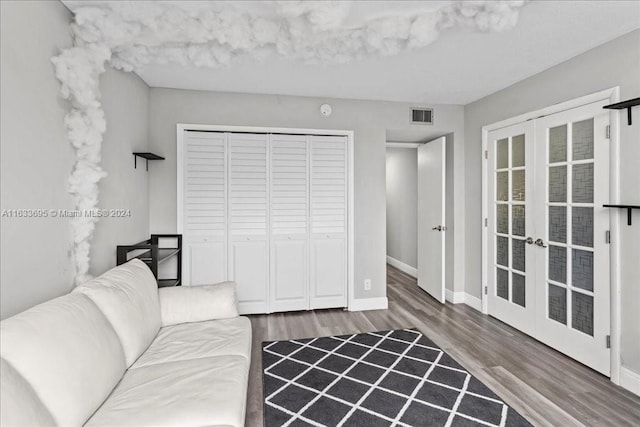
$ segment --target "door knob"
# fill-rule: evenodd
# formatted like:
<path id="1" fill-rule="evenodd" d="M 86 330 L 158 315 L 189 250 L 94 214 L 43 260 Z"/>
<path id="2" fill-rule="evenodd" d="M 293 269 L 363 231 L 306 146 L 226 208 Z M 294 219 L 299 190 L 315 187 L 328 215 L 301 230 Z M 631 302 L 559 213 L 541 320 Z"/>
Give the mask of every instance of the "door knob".
<path id="1" fill-rule="evenodd" d="M 527 237 L 528 238 L 524 241 L 528 244 L 531 245 L 535 242 L 534 241 L 532 237 Z"/>
<path id="2" fill-rule="evenodd" d="M 541 247 L 545 248 L 547 247 L 544 243 L 542 239 L 538 238 L 535 242 L 536 245 Z"/>
<path id="3" fill-rule="evenodd" d="M 441 231 L 447 230 L 446 229 L 446 227 L 439 225 L 437 226 L 432 228 L 432 230 Z"/>

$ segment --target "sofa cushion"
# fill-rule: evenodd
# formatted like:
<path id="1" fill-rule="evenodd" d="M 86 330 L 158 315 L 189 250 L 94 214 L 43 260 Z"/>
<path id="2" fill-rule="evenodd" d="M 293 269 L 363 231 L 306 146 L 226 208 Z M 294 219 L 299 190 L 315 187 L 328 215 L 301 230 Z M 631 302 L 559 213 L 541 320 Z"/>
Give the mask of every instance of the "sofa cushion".
<path id="1" fill-rule="evenodd" d="M 223 282 L 217 284 L 160 288 L 159 293 L 162 321 L 162 326 L 168 326 L 183 323 L 238 317 L 236 297 L 236 282 Z"/>
<path id="2" fill-rule="evenodd" d="M 123 346 L 127 366 L 131 365 L 144 351 L 154 338 L 160 327 L 160 314 L 157 283 L 150 269 L 141 260 L 135 259 L 110 270 L 101 276 L 75 288 L 74 292 L 85 294 L 94 301 L 110 322 L 115 330 Z"/>
<path id="3" fill-rule="evenodd" d="M 249 319 L 245 317 L 236 317 L 236 318 L 181 324 L 161 328 L 160 332 L 144 354 L 132 365 L 131 369 L 165 362 L 186 360 L 216 356 L 229 355 L 243 356 L 250 361 L 251 345 L 251 325 Z"/>
<path id="4" fill-rule="evenodd" d="M 31 386 L 3 359 L 0 359 L 0 425 L 9 427 L 18 426 L 30 427 L 33 426 L 55 426 L 55 423 L 50 413 L 38 397 Z"/>
<path id="5" fill-rule="evenodd" d="M 81 426 L 107 397 L 121 378 L 126 368 L 123 350 L 120 341 L 110 323 L 90 298 L 79 293 L 72 293 L 44 303 L 0 322 L 0 354 L 30 385 L 51 414 L 57 425 L 68 426 Z"/>
<path id="6" fill-rule="evenodd" d="M 222 425 L 244 427 L 245 407 L 249 362 L 242 356 L 224 356 L 158 364 L 135 369 L 128 370 L 120 383 L 106 402 L 88 421 L 86 426 L 181 426 L 179 427 Z"/>

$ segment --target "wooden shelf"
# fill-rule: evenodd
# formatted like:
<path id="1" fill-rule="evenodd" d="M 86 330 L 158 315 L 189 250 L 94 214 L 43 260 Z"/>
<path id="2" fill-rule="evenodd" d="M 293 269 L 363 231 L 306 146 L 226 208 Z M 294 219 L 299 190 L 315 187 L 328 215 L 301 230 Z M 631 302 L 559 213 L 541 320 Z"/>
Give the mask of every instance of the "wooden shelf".
<path id="1" fill-rule="evenodd" d="M 631 99 L 613 104 L 608 105 L 603 107 L 605 109 L 627 109 L 628 126 L 632 124 L 632 114 L 631 109 L 632 107 L 640 105 L 640 98 Z"/>
<path id="2" fill-rule="evenodd" d="M 640 205 L 617 204 L 616 204 L 604 204 L 603 207 L 610 208 L 628 209 L 627 210 L 627 223 L 629 226 L 632 225 L 632 210 L 635 209 L 640 209 Z"/>

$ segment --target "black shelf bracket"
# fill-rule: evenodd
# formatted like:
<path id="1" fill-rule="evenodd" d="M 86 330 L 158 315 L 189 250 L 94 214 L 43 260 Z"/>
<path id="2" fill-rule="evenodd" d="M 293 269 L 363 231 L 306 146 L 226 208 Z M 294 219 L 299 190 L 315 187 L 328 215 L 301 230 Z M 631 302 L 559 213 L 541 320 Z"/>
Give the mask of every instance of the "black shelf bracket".
<path id="1" fill-rule="evenodd" d="M 616 110 L 626 109 L 627 113 L 628 125 L 632 125 L 632 113 L 631 109 L 632 107 L 640 105 L 640 97 L 632 99 L 617 103 L 608 105 L 603 107 L 605 109 L 618 109 Z"/>
<path id="2" fill-rule="evenodd" d="M 146 169 L 148 172 L 148 164 L 149 160 L 164 160 L 165 158 L 150 152 L 135 152 L 133 153 L 134 159 L 134 168 L 138 169 L 137 168 L 137 158 L 140 157 L 145 159 L 146 161 Z"/>
<path id="3" fill-rule="evenodd" d="M 632 224 L 632 210 L 635 209 L 640 209 L 640 205 L 620 205 L 608 204 L 604 204 L 603 207 L 610 208 L 628 209 L 627 210 L 627 225 L 631 226 Z"/>

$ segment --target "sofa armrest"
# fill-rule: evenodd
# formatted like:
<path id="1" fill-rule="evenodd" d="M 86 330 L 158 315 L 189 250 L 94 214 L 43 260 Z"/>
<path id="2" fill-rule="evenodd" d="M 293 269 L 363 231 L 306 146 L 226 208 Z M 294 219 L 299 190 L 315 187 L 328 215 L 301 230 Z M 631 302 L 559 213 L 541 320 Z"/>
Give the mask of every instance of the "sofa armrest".
<path id="1" fill-rule="evenodd" d="M 236 283 L 231 281 L 208 285 L 169 287 L 159 289 L 159 297 L 161 313 L 162 326 L 166 326 L 185 323 L 238 317 L 236 297 Z"/>

